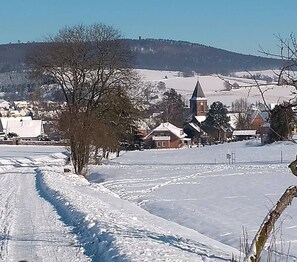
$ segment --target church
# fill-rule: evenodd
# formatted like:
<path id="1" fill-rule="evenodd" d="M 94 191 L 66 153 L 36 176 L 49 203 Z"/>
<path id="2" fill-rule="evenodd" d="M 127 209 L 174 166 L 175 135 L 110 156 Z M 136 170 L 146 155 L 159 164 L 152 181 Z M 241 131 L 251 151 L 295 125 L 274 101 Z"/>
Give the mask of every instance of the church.
<path id="1" fill-rule="evenodd" d="M 200 123 L 205 120 L 208 109 L 207 100 L 205 96 L 200 83 L 198 79 L 197 82 L 193 92 L 192 96 L 190 100 L 190 110 L 191 116 L 197 119 Z"/>
<path id="2" fill-rule="evenodd" d="M 207 135 L 200 127 L 201 122 L 203 122 L 206 118 L 207 113 L 208 111 L 208 107 L 207 100 L 204 93 L 200 83 L 199 80 L 197 80 L 192 96 L 190 99 L 190 114 L 187 116 L 183 130 L 192 141 L 192 144 L 203 143 L 205 142 Z"/>

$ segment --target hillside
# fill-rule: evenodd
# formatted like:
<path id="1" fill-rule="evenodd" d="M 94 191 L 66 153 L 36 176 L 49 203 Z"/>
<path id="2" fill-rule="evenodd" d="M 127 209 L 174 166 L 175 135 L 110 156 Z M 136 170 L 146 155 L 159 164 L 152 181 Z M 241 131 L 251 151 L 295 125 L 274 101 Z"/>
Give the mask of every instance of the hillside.
<path id="1" fill-rule="evenodd" d="M 170 70 L 186 72 L 194 71 L 200 74 L 221 73 L 228 73 L 236 71 L 259 70 L 278 68 L 281 64 L 280 60 L 256 56 L 246 55 L 236 53 L 216 48 L 188 42 L 168 40 L 144 39 L 135 40 L 127 39 L 122 40 L 129 46 L 133 53 L 135 58 L 135 68 L 161 70 Z M 0 45 L 0 73 L 7 72 L 14 70 L 20 70 L 26 68 L 25 61 L 28 54 L 34 47 L 36 43 L 23 43 L 19 44 L 12 44 Z"/>
<path id="2" fill-rule="evenodd" d="M 140 69 L 136 71 L 142 76 L 144 80 L 152 83 L 157 87 L 160 82 L 162 82 L 167 90 L 172 88 L 182 95 L 185 104 L 188 105 L 197 81 L 199 81 L 206 97 L 209 105 L 216 101 L 220 101 L 229 107 L 231 107 L 232 102 L 241 98 L 248 99 L 246 100 L 250 103 L 264 102 L 258 89 L 255 85 L 255 80 L 247 78 L 247 72 L 238 72 L 228 76 L 223 76 L 221 77 L 215 74 L 205 75 L 201 76 L 195 75 L 188 77 L 180 76 L 179 71 L 164 71 Z M 255 75 L 259 75 L 264 79 L 271 77 L 272 81 L 268 86 L 268 82 L 264 80 L 258 80 L 259 85 L 263 85 L 261 89 L 265 92 L 265 99 L 268 104 L 280 103 L 292 99 L 292 95 L 295 90 L 292 86 L 278 86 L 274 80 L 275 76 L 275 72 L 271 70 L 267 70 L 265 71 L 251 71 L 249 72 Z M 237 88 L 232 88 L 231 90 L 227 91 L 224 85 L 227 80 L 231 85 L 238 84 Z M 156 89 L 156 94 L 160 97 L 164 91 Z"/>
<path id="3" fill-rule="evenodd" d="M 228 73 L 238 71 L 248 71 L 280 68 L 282 62 L 279 60 L 257 56 L 240 54 L 216 48 L 188 42 L 180 41 L 147 39 L 143 40 L 125 40 L 129 45 L 135 56 L 135 60 L 136 68 L 145 69 L 182 71 L 188 73 L 194 71 L 200 74 L 223 73 Z"/>

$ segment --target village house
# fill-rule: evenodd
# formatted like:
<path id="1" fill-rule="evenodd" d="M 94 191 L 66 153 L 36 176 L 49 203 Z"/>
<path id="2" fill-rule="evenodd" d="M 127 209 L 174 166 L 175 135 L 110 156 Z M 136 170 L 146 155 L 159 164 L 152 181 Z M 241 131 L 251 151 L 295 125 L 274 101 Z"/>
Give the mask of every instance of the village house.
<path id="1" fill-rule="evenodd" d="M 184 145 L 185 137 L 186 136 L 181 128 L 179 128 L 168 122 L 164 123 L 162 123 L 154 129 L 144 138 L 145 142 L 146 148 L 155 148 L 159 149 L 164 148 L 179 148 L 183 146 Z"/>
<path id="2" fill-rule="evenodd" d="M 4 117 L 8 115 L 9 110 L 10 106 L 10 103 L 9 102 L 2 99 L 0 99 L 0 117 Z"/>
<path id="3" fill-rule="evenodd" d="M 265 111 L 255 110 L 251 118 L 251 129 L 254 129 L 258 131 L 259 132 L 262 126 L 266 124 L 268 122 L 269 116 L 269 112 Z"/>
<path id="4" fill-rule="evenodd" d="M 235 141 L 240 141 L 249 139 L 254 138 L 258 137 L 257 136 L 257 130 L 234 130 L 232 135 Z"/>
<path id="5" fill-rule="evenodd" d="M 207 133 L 203 131 L 197 122 L 193 121 L 191 121 L 184 126 L 184 131 L 191 140 L 191 144 L 205 144 L 208 137 Z"/>
<path id="6" fill-rule="evenodd" d="M 26 101 L 14 101 L 14 104 L 15 108 L 19 110 L 28 108 L 29 103 Z"/>
<path id="7" fill-rule="evenodd" d="M 7 100 L 0 99 L 0 109 L 4 109 L 8 110 L 10 107 L 10 102 L 6 101 Z"/>
<path id="8" fill-rule="evenodd" d="M 268 134 L 270 131 L 269 116 L 269 112 L 265 111 L 261 111 L 257 109 L 251 113 L 249 128 L 248 130 L 238 130 L 234 130 L 233 135 L 233 139 L 238 140 L 243 140 L 250 139 L 256 137 L 260 137 L 263 144 L 267 140 Z M 238 115 L 239 113 L 234 113 L 231 115 L 231 119 L 236 120 L 236 114 Z M 234 121 L 230 121 L 233 122 L 234 125 Z M 235 125 L 234 128 L 235 129 Z"/>
<path id="9" fill-rule="evenodd" d="M 9 134 L 16 134 L 18 139 L 23 140 L 37 141 L 39 136 L 43 135 L 44 133 L 43 127 L 42 120 L 32 120 L 32 118 L 28 116 L 24 117 L 1 117 L 0 120 L 0 133 L 3 138 L 9 136 Z"/>
<path id="10" fill-rule="evenodd" d="M 184 127 L 184 131 L 187 135 L 187 137 L 191 138 L 192 144 L 201 144 L 203 145 L 208 143 L 212 144 L 213 143 L 219 143 L 228 140 L 232 135 L 232 128 L 226 128 L 222 126 L 220 127 L 207 127 L 207 130 L 203 130 L 201 127 L 201 123 L 205 120 L 208 112 L 208 105 L 207 100 L 200 84 L 199 80 L 197 80 L 192 96 L 190 100 L 190 115 L 186 119 Z"/>

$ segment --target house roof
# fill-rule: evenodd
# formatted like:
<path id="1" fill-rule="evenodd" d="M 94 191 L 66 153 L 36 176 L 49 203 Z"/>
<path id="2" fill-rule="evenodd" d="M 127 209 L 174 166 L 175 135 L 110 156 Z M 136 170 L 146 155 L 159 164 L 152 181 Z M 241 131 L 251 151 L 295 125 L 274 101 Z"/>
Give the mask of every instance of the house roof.
<path id="1" fill-rule="evenodd" d="M 192 122 L 188 124 L 199 133 L 204 132 L 199 126 Z"/>
<path id="2" fill-rule="evenodd" d="M 185 137 L 185 135 L 182 129 L 177 127 L 172 124 L 168 122 L 164 122 L 166 123 L 162 123 L 157 127 L 150 132 L 147 136 L 147 137 L 151 135 L 153 132 L 158 131 L 168 131 L 170 132 L 179 138 L 181 138 Z"/>
<path id="3" fill-rule="evenodd" d="M 21 117 L 1 117 L 0 120 L 4 133 L 7 127 L 7 123 L 10 121 L 31 121 L 32 119 L 32 117 L 30 116 L 25 116 Z"/>
<path id="4" fill-rule="evenodd" d="M 252 112 L 251 117 L 251 122 L 253 122 L 257 116 L 259 116 L 264 120 L 262 121 L 267 122 L 269 118 L 269 112 L 264 111 L 264 112 L 257 110 L 256 110 Z M 232 128 L 234 128 L 236 127 L 236 123 L 239 117 L 240 113 L 230 113 L 226 114 L 230 117 L 230 121 L 229 122 Z"/>
<path id="5" fill-rule="evenodd" d="M 14 104 L 18 106 L 20 105 L 23 106 L 27 106 L 29 103 L 26 101 L 14 101 Z"/>
<path id="6" fill-rule="evenodd" d="M 9 102 L 2 99 L 0 99 L 0 108 L 9 108 L 10 103 Z"/>
<path id="7" fill-rule="evenodd" d="M 191 98 L 191 100 L 197 100 L 197 98 L 202 99 L 200 98 L 205 98 L 205 96 L 199 81 L 198 79 L 197 82 Z"/>
<path id="8" fill-rule="evenodd" d="M 200 123 L 202 123 L 206 118 L 206 116 L 194 116 L 195 119 Z"/>
<path id="9" fill-rule="evenodd" d="M 259 116 L 264 120 L 262 121 L 267 122 L 269 118 L 269 112 L 265 111 L 261 111 L 258 110 L 254 111 L 251 118 L 252 118 L 252 121 L 254 121 L 254 119 L 258 116 Z"/>
<path id="10" fill-rule="evenodd" d="M 5 132 L 7 136 L 8 133 L 15 133 L 21 138 L 31 138 L 36 137 L 42 134 L 43 133 L 43 129 L 42 120 L 21 120 L 13 118 L 9 118 L 7 121 L 6 130 Z"/>
<path id="11" fill-rule="evenodd" d="M 148 125 L 145 121 L 141 120 L 137 120 L 135 123 L 138 128 L 139 129 L 143 130 L 147 130 L 148 129 Z"/>
<path id="12" fill-rule="evenodd" d="M 232 128 L 236 128 L 236 124 L 238 120 L 239 116 L 240 113 L 229 113 L 226 115 L 230 117 L 230 119 L 229 123 Z"/>
<path id="13" fill-rule="evenodd" d="M 256 134 L 257 130 L 234 130 L 233 132 L 233 136 L 256 136 Z"/>
<path id="14" fill-rule="evenodd" d="M 153 135 L 152 140 L 157 141 L 170 141 L 170 136 L 154 136 Z"/>

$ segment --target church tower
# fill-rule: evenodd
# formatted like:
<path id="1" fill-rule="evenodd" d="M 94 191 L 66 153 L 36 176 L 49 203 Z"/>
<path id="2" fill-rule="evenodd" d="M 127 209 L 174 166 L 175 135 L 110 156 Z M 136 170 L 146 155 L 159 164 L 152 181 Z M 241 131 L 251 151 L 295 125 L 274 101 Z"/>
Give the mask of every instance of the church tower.
<path id="1" fill-rule="evenodd" d="M 197 82 L 191 98 L 190 101 L 190 110 L 192 115 L 197 116 L 206 116 L 208 109 L 207 103 L 207 99 L 206 99 L 203 91 L 201 86 L 199 82 L 199 80 L 197 80 Z"/>

